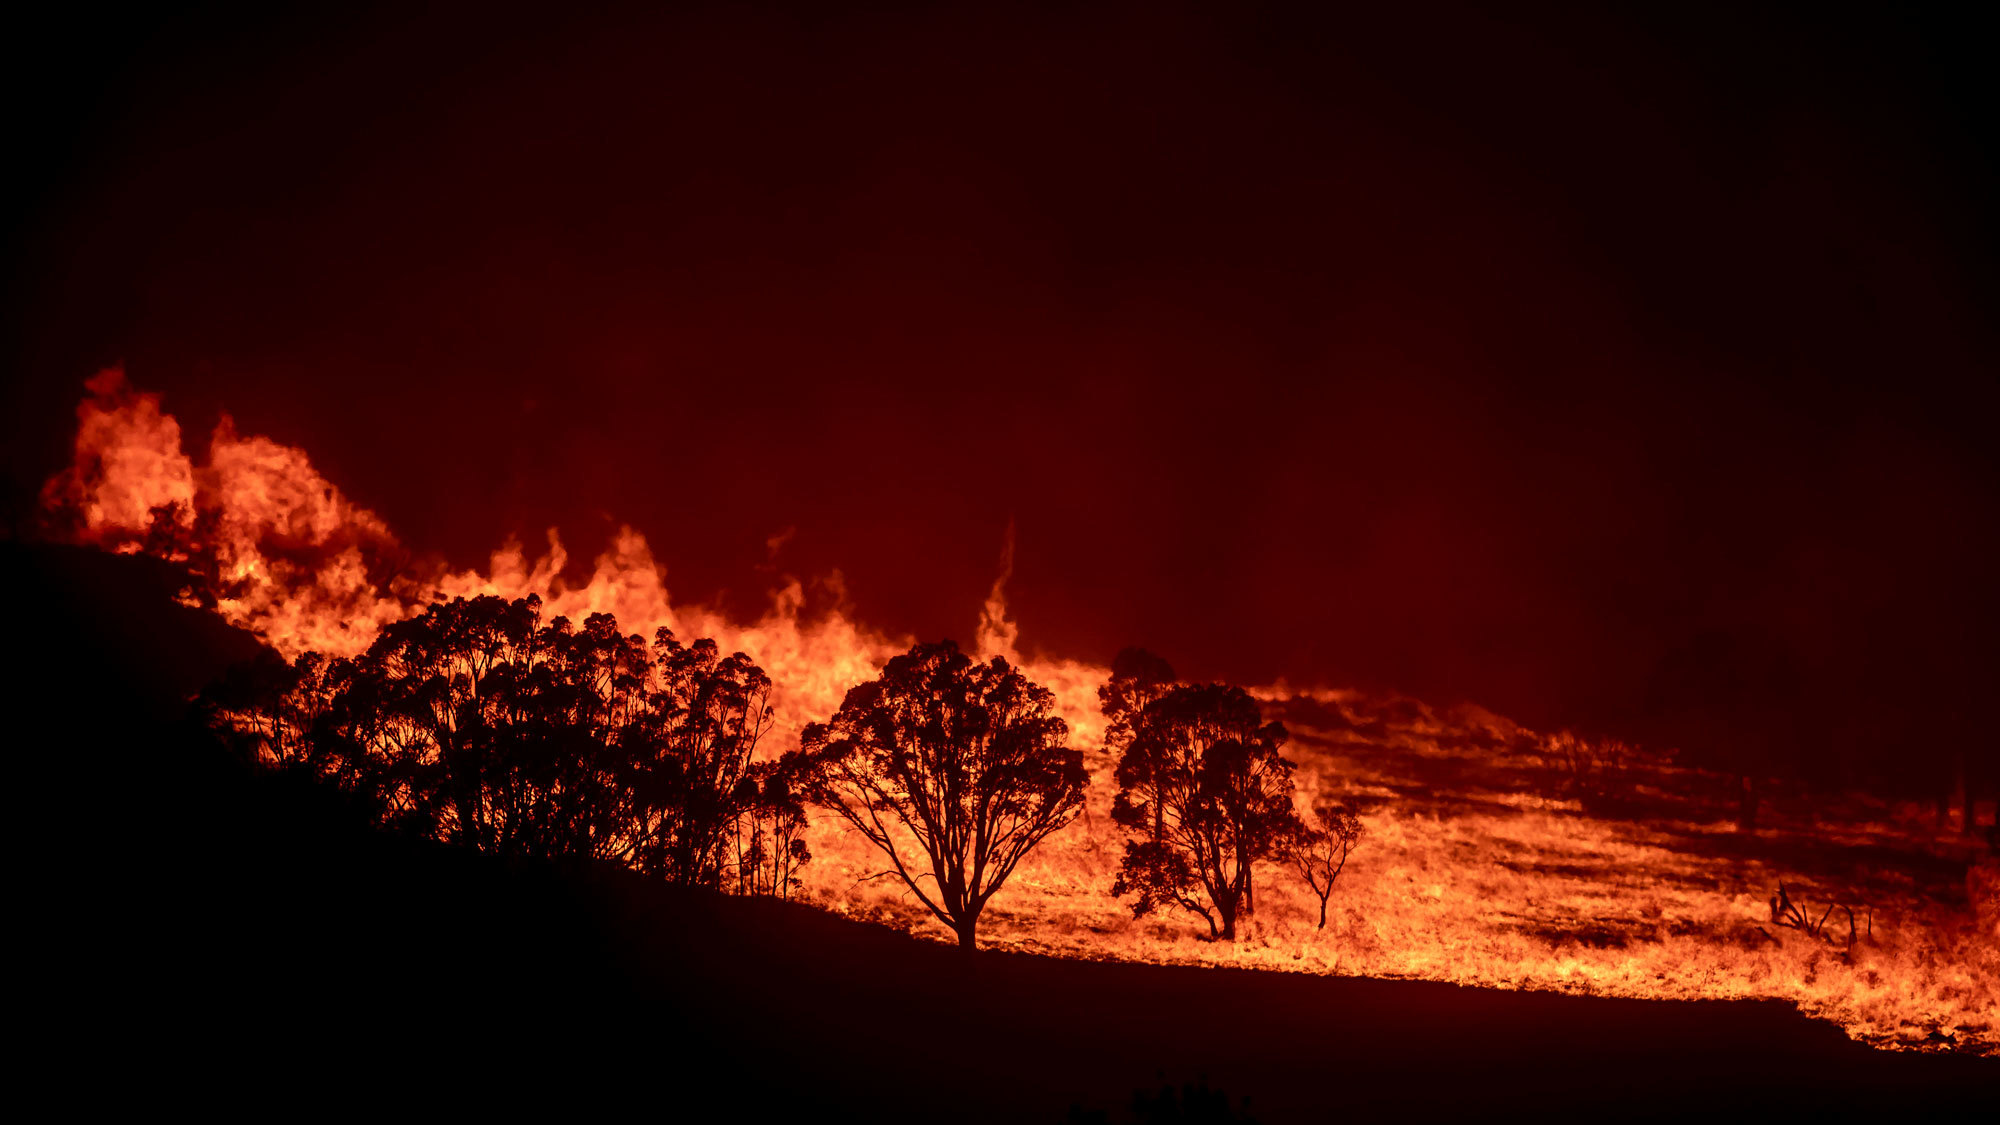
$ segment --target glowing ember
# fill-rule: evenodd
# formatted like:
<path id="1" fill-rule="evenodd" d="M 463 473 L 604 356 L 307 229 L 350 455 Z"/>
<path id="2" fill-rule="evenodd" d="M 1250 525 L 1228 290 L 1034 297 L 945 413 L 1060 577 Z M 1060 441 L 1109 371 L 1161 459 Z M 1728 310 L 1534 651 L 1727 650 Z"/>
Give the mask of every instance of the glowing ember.
<path id="1" fill-rule="evenodd" d="M 1108 670 L 1090 663 L 1021 657 L 1004 595 L 1012 541 L 977 625 L 976 649 L 1007 657 L 1053 693 L 1093 776 L 1084 814 L 1033 852 L 985 915 L 988 944 L 1054 954 L 1399 977 L 1637 997 L 1786 999 L 1874 1044 L 2000 1051 L 2000 920 L 1991 873 L 1976 867 L 1972 875 L 1904 809 L 1864 802 L 1790 809 L 1784 804 L 1753 834 L 1726 822 L 1722 780 L 1634 752 L 1616 764 L 1623 799 L 1615 809 L 1565 791 L 1545 749 L 1577 749 L 1476 709 L 1436 710 L 1414 701 L 1275 685 L 1254 693 L 1291 731 L 1301 810 L 1337 800 L 1359 810 L 1366 833 L 1340 878 L 1323 931 L 1317 897 L 1275 863 L 1259 877 L 1256 907 L 1233 944 L 1197 940 L 1206 928 L 1182 916 L 1134 918 L 1110 893 L 1124 839 L 1109 814 L 1115 787 L 1096 693 Z M 648 636 L 661 626 L 750 654 L 773 679 L 777 724 L 762 751 L 775 757 L 911 640 L 865 629 L 842 608 L 807 616 L 802 583 L 787 579 L 760 620 L 746 625 L 674 604 L 643 536 L 622 529 L 580 585 L 562 577 L 569 560 L 554 530 L 541 557 L 508 543 L 484 572 L 413 568 L 385 524 L 317 474 L 303 452 L 219 425 L 199 466 L 182 451 L 179 423 L 114 369 L 92 379 L 80 410 L 75 463 L 43 492 L 56 535 L 120 552 L 148 551 L 188 562 L 197 579 L 186 594 L 291 657 L 310 650 L 353 656 L 380 630 L 438 597 L 539 595 L 549 617 L 613 613 L 624 631 Z M 813 822 L 804 897 L 834 911 L 879 918 L 943 941 L 917 903 L 874 880 L 868 846 L 831 816 Z M 1781 880 L 1809 922 L 1833 918 L 1818 935 L 1788 924 L 1772 899 Z"/>

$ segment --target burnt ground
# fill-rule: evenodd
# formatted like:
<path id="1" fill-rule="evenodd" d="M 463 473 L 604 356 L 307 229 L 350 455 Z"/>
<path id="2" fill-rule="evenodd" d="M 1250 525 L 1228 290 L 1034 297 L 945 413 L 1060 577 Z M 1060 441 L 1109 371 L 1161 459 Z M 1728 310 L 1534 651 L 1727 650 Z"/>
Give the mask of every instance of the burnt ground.
<path id="1" fill-rule="evenodd" d="M 176 1109 L 275 1116 L 311 1110 L 612 1113 L 664 1120 L 1060 1121 L 1129 1116 L 1134 1092 L 1205 1081 L 1264 1123 L 1375 1117 L 1431 1119 L 1504 1112 L 1666 1117 L 1690 1113 L 1912 1119 L 1993 1100 L 2000 1060 L 1876 1052 L 1777 1003 L 1655 1002 L 1477 990 L 1449 985 L 1077 961 L 956 950 L 792 904 L 673 891 L 617 872 L 510 866 L 372 832 L 322 792 L 243 768 L 172 717 L 174 693 L 246 653 L 243 637 L 143 593 L 107 602 L 97 584 L 130 584 L 134 566 L 0 544 L 10 588 L 23 593 L 22 666 L 7 682 L 16 781 L 17 979 L 10 995 L 21 1040 L 12 1068 L 38 1097 L 81 1109 Z"/>

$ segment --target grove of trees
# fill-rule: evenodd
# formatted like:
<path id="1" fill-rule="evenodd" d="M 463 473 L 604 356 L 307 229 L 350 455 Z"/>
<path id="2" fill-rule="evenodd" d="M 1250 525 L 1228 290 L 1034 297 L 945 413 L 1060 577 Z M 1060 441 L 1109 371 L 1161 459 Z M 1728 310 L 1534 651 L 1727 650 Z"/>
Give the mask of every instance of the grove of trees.
<path id="1" fill-rule="evenodd" d="M 440 602 L 388 628 L 352 660 L 314 653 L 245 667 L 203 695 L 209 723 L 255 761 L 338 788 L 382 827 L 501 857 L 619 864 L 670 883 L 789 898 L 812 855 L 805 840 L 811 807 L 833 813 L 883 856 L 893 877 L 970 951 L 982 913 L 1031 851 L 1082 812 L 1089 777 L 1050 692 L 1001 658 L 978 662 L 949 641 L 917 645 L 852 690 L 829 721 L 807 726 L 798 749 L 774 759 L 757 753 L 772 725 L 771 681 L 747 656 L 660 630 L 651 641 L 621 633 L 610 615 L 544 620 L 540 600 L 487 597 Z M 1135 916 L 1174 907 L 1206 920 L 1210 938 L 1230 940 L 1253 903 L 1256 864 L 1282 859 L 1325 904 L 1361 829 L 1351 811 L 1328 805 L 1309 824 L 1293 811 L 1292 764 L 1280 754 L 1287 735 L 1240 687 L 1180 684 L 1164 660 L 1128 649 L 1100 690 L 1119 788 L 1112 814 L 1130 837 L 1112 894 L 1131 897 Z"/>
<path id="2" fill-rule="evenodd" d="M 770 682 L 743 654 L 723 656 L 709 639 L 685 645 L 663 628 L 651 642 L 620 634 L 613 617 L 594 613 L 578 630 L 565 618 L 542 621 L 540 600 L 482 597 L 434 604 L 418 616 L 388 626 L 366 652 L 350 661 L 308 652 L 291 665 L 263 666 L 211 690 L 206 701 L 217 726 L 262 761 L 331 782 L 357 799 L 386 827 L 501 856 L 616 861 L 677 884 L 788 890 L 799 866 L 810 859 L 801 838 L 805 818 L 789 776 L 797 762 L 757 762 L 753 753 L 771 725 Z"/>

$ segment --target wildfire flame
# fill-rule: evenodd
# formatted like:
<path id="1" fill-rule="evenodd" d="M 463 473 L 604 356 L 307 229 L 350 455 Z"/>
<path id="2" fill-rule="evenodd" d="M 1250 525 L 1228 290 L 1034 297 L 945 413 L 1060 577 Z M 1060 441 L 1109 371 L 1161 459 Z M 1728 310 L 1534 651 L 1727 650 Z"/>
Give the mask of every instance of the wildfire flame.
<path id="1" fill-rule="evenodd" d="M 1646 819 L 1605 817 L 1538 787 L 1533 732 L 1473 707 L 1439 710 L 1411 700 L 1272 684 L 1253 693 L 1292 729 L 1301 808 L 1334 798 L 1360 809 L 1367 836 L 1340 878 L 1327 928 L 1314 928 L 1319 906 L 1292 878 L 1260 876 L 1257 907 L 1236 943 L 1203 942 L 1185 918 L 1134 918 L 1110 893 L 1122 841 L 1109 813 L 1115 789 L 1096 692 L 1109 670 L 1094 663 L 1022 656 L 1004 593 L 1014 552 L 1010 526 L 1001 569 L 978 618 L 975 649 L 1008 658 L 1054 692 L 1093 777 L 1085 814 L 1030 856 L 981 921 L 986 944 L 1056 954 L 1444 980 L 1469 984 L 1656 998 L 1781 998 L 1874 1044 L 2000 1052 L 2000 912 L 1976 869 L 1971 912 L 1935 863 L 1874 872 L 1859 891 L 1870 935 L 1850 948 L 1782 926 L 1766 897 L 1812 844 L 1930 857 L 1938 846 L 1906 810 L 1864 805 L 1777 814 L 1757 834 L 1741 834 L 1686 797 L 1713 779 L 1652 759 L 1632 775 L 1655 812 Z M 676 606 L 644 536 L 622 527 L 581 584 L 563 577 L 570 561 L 556 530 L 536 558 L 512 540 L 493 553 L 486 571 L 418 567 L 382 521 L 320 476 L 302 451 L 219 424 L 199 465 L 183 451 L 179 422 L 114 368 L 91 379 L 79 410 L 74 462 L 43 493 L 56 535 L 118 552 L 153 552 L 212 566 L 215 612 L 291 657 L 309 650 L 353 656 L 382 628 L 438 598 L 540 595 L 549 617 L 613 613 L 624 630 L 648 636 L 659 626 L 750 654 L 773 679 L 777 724 L 762 754 L 793 748 L 804 724 L 823 719 L 909 641 L 858 624 L 845 604 L 808 614 L 804 582 L 784 578 L 758 621 L 742 625 L 711 610 Z M 830 817 L 815 821 L 805 896 L 823 907 L 933 935 L 916 904 L 871 874 L 866 846 Z"/>

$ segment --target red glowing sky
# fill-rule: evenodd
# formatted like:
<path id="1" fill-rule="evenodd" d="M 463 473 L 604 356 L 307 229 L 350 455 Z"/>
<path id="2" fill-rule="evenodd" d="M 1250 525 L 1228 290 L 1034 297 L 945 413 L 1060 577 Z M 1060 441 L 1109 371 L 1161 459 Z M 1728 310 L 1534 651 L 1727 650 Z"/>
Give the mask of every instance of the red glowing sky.
<path id="1" fill-rule="evenodd" d="M 199 432 L 218 412 L 294 445 L 416 547 L 473 562 L 503 537 L 561 524 L 582 555 L 618 520 L 645 530 L 683 595 L 758 598 L 773 535 L 786 571 L 842 571 L 861 616 L 897 633 L 967 635 L 1011 519 L 1020 538 L 1011 598 L 1028 646 L 1101 660 L 1126 642 L 1154 646 L 1197 675 L 1379 684 L 1486 703 L 1537 725 L 1594 721 L 1645 733 L 1697 666 L 1768 708 L 1868 707 L 1874 728 L 1961 723 L 1945 699 L 1992 675 L 1995 464 L 1981 439 L 1992 412 L 1989 231 L 1976 208 L 1992 178 L 1976 122 L 1954 114 L 1953 29 L 1701 17 L 1314 21 L 1275 10 L 1233 20 L 1146 7 L 1088 15 L 799 17 L 774 11 L 535 25 L 376 13 L 327 23 L 227 16 L 52 36 L 42 97 L 71 96 L 29 134 L 43 166 L 10 233 L 7 481 L 20 502 L 60 463 L 81 378 L 118 359 Z"/>

